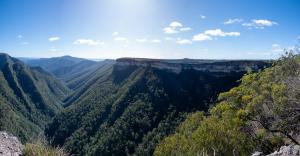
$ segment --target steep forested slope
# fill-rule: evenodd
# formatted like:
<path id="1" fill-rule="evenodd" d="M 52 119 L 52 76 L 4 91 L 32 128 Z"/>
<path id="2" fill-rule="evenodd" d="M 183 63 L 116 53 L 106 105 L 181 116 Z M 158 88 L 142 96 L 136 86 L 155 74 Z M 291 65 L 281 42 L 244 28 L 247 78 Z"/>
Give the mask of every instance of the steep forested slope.
<path id="1" fill-rule="evenodd" d="M 199 112 L 192 114 L 180 125 L 175 134 L 164 139 L 158 146 L 155 151 L 155 156 L 168 156 L 197 155 L 200 153 L 207 155 L 229 155 L 250 155 L 256 151 L 260 151 L 266 154 L 271 153 L 286 144 L 300 144 L 300 79 L 300 60 L 298 55 L 294 55 L 291 53 L 279 59 L 272 67 L 258 73 L 253 73 L 246 75 L 242 78 L 241 83 L 238 87 L 234 87 L 230 91 L 220 94 L 218 104 L 210 110 L 210 116 L 205 116 L 203 112 Z"/>
<path id="2" fill-rule="evenodd" d="M 61 110 L 62 106 L 62 100 L 69 94 L 69 90 L 50 74 L 39 68 L 32 68 L 27 66 L 20 61 L 5 54 L 0 54 L 0 130 L 4 130 L 12 133 L 20 137 L 24 141 L 30 137 L 41 132 L 45 125 L 55 114 Z"/>
<path id="3" fill-rule="evenodd" d="M 171 133 L 184 117 L 187 112 L 191 112 L 197 110 L 202 110 L 206 111 L 219 93 L 227 90 L 236 85 L 236 81 L 240 79 L 245 72 L 247 67 L 252 68 L 256 70 L 268 64 L 261 62 L 235 62 L 229 66 L 227 61 L 222 62 L 204 62 L 200 66 L 198 62 L 190 64 L 182 61 L 176 62 L 149 61 L 145 60 L 127 59 L 119 59 L 115 65 L 105 68 L 95 75 L 91 85 L 81 91 L 77 98 L 73 100 L 71 105 L 65 109 L 62 113 L 55 117 L 53 121 L 48 127 L 45 132 L 49 139 L 56 145 L 63 145 L 72 153 L 76 155 L 152 155 L 155 145 L 165 136 Z"/>

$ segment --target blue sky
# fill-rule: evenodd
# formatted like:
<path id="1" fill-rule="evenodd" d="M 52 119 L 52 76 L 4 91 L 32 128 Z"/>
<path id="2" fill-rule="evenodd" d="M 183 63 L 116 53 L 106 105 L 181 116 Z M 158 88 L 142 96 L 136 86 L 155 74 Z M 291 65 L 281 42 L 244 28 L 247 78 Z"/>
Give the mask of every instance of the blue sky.
<path id="1" fill-rule="evenodd" d="M 297 40 L 300 36 L 300 0 L 294 0 L 0 0 L 0 51 L 16 57 L 50 57 L 66 55 L 88 58 L 108 58 L 131 57 L 166 58 L 224 59 L 264 59 L 277 58 L 282 52 L 284 48 L 289 49 L 297 44 Z"/>

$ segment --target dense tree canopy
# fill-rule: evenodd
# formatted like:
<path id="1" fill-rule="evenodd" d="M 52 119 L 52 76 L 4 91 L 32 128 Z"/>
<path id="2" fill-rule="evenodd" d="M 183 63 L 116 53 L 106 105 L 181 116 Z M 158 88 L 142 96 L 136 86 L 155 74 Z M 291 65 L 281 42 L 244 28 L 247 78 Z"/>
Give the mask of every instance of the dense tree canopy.
<path id="1" fill-rule="evenodd" d="M 163 138 L 174 131 L 187 113 L 197 110 L 207 111 L 209 106 L 217 97 L 218 93 L 229 89 L 237 84 L 236 80 L 240 79 L 244 72 L 218 72 L 200 71 L 189 69 L 184 70 L 180 73 L 176 73 L 166 70 L 149 67 L 129 66 L 114 66 L 114 68 L 109 68 L 98 75 L 95 75 L 97 78 L 93 85 L 86 90 L 69 106 L 60 114 L 55 117 L 53 121 L 46 130 L 46 134 L 54 145 L 64 145 L 72 154 L 79 155 L 143 155 L 152 155 L 156 144 Z"/>
<path id="2" fill-rule="evenodd" d="M 33 68 L 29 67 L 20 61 L 5 54 L 0 54 L 0 131 L 7 131 L 19 137 L 23 142 L 36 135 L 43 132 L 45 126 L 55 114 L 62 109 L 62 99 L 69 94 L 69 90 L 60 81 L 53 77 L 50 73 L 46 72 L 40 68 Z"/>

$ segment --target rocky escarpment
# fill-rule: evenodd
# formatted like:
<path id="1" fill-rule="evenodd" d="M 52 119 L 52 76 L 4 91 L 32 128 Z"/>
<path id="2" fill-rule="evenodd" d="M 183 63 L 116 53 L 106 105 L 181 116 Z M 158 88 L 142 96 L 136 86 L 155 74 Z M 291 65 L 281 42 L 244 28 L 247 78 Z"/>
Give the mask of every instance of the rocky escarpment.
<path id="1" fill-rule="evenodd" d="M 279 151 L 276 151 L 268 155 L 265 155 L 268 156 L 300 156 L 300 146 L 298 145 L 291 145 L 287 146 L 282 146 Z M 259 152 L 255 152 L 252 156 L 265 156 L 263 153 Z"/>
<path id="2" fill-rule="evenodd" d="M 275 152 L 267 156 L 299 156 L 300 154 L 300 146 L 298 145 L 290 145 L 288 146 L 282 146 L 279 151 L 275 151 Z"/>
<path id="3" fill-rule="evenodd" d="M 0 132 L 0 156 L 18 156 L 22 155 L 23 147 L 23 146 L 19 140 L 15 137 L 10 134 L 9 134 L 6 132 Z"/>
<path id="4" fill-rule="evenodd" d="M 271 66 L 271 62 L 267 61 L 247 60 L 203 60 L 187 59 L 169 60 L 153 59 L 131 58 L 121 58 L 116 60 L 116 66 L 120 68 L 123 68 L 127 66 L 137 66 L 150 67 L 160 69 L 168 70 L 177 73 L 179 73 L 183 70 L 191 69 L 199 71 L 216 72 L 243 72 L 249 70 L 257 71 L 264 68 Z"/>

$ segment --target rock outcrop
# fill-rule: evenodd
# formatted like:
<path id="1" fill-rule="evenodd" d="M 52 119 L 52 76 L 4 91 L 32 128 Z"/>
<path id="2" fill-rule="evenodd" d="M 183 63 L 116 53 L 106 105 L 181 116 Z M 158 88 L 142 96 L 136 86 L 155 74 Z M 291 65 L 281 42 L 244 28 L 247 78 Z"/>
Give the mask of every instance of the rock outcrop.
<path id="1" fill-rule="evenodd" d="M 6 133 L 8 132 L 0 132 L 0 156 L 21 156 L 22 154 L 23 149 L 23 145 L 21 143 L 17 138 L 18 137 L 11 136 L 13 135 Z"/>
<path id="2" fill-rule="evenodd" d="M 141 66 L 146 67 L 150 66 L 153 68 L 168 70 L 176 73 L 180 73 L 183 70 L 191 69 L 200 71 L 219 72 L 226 72 L 224 73 L 233 72 L 243 72 L 249 70 L 257 71 L 264 68 L 271 66 L 271 64 L 269 61 L 255 60 L 214 60 L 180 59 L 175 60 L 161 59 L 154 59 L 132 58 L 121 58 L 116 60 L 116 66 L 120 67 L 120 68 L 128 66 Z"/>
<path id="3" fill-rule="evenodd" d="M 273 153 L 266 156 L 300 156 L 300 146 L 298 145 L 291 145 L 287 146 L 282 146 L 279 151 L 276 151 Z"/>
<path id="4" fill-rule="evenodd" d="M 261 152 L 256 152 L 251 155 L 254 156 L 300 156 L 300 146 L 298 145 L 291 145 L 287 146 L 282 146 L 279 151 L 275 151 L 275 152 L 268 155 L 265 155 Z"/>

